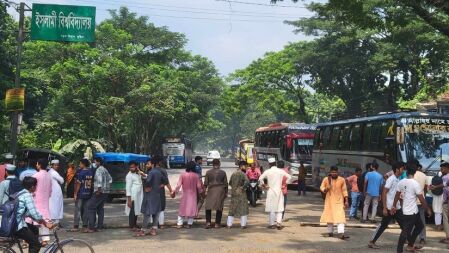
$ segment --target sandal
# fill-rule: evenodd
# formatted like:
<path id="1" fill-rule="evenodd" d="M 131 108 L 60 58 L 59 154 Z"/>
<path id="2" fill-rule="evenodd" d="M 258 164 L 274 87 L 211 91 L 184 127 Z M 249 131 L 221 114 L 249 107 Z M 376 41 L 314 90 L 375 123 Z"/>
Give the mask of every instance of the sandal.
<path id="1" fill-rule="evenodd" d="M 146 233 L 142 230 L 138 232 L 133 235 L 133 237 L 142 237 L 146 235 Z"/>
<path id="2" fill-rule="evenodd" d="M 150 236 L 156 236 L 157 234 L 155 229 L 151 229 L 149 233 Z"/>
<path id="3" fill-rule="evenodd" d="M 380 246 L 377 245 L 373 243 L 369 243 L 368 246 L 369 248 L 374 249 L 380 249 Z"/>
<path id="4" fill-rule="evenodd" d="M 209 224 L 205 224 L 207 225 L 203 228 L 208 229 L 212 228 L 211 227 L 211 225 Z"/>
<path id="5" fill-rule="evenodd" d="M 97 232 L 95 230 L 87 229 L 86 229 L 81 232 L 83 233 L 92 233 Z"/>
<path id="6" fill-rule="evenodd" d="M 78 232 L 81 230 L 78 228 L 71 228 L 73 229 L 68 229 L 65 231 L 70 232 Z"/>
<path id="7" fill-rule="evenodd" d="M 449 238 L 445 238 L 447 239 L 442 239 L 439 241 L 440 243 L 449 244 Z"/>
<path id="8" fill-rule="evenodd" d="M 343 235 L 340 236 L 339 239 L 344 240 L 346 240 L 350 238 L 350 237 L 343 234 Z"/>
<path id="9" fill-rule="evenodd" d="M 221 225 L 219 224 L 215 224 L 214 228 L 219 229 L 221 228 Z"/>

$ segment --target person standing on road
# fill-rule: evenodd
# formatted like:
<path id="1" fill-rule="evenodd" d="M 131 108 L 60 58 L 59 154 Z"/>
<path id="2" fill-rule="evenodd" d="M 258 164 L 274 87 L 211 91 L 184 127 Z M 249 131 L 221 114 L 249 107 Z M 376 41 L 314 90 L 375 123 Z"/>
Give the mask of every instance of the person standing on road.
<path id="1" fill-rule="evenodd" d="M 54 223 L 58 223 L 62 220 L 64 215 L 63 210 L 64 205 L 63 200 L 63 195 L 61 185 L 64 184 L 64 178 L 59 174 L 60 166 L 59 160 L 51 160 L 51 167 L 48 172 L 52 179 L 52 191 L 50 199 L 50 212 L 51 218 Z"/>
<path id="2" fill-rule="evenodd" d="M 369 207 L 372 202 L 372 206 L 371 221 L 372 223 L 376 223 L 375 219 L 381 190 L 382 190 L 382 186 L 384 182 L 383 176 L 377 171 L 379 166 L 376 162 L 372 164 L 373 171 L 367 173 L 365 177 L 364 191 L 365 201 L 364 199 L 363 218 L 361 221 L 363 223 L 367 221 Z"/>
<path id="3" fill-rule="evenodd" d="M 37 181 L 36 191 L 34 193 L 34 199 L 37 209 L 42 216 L 47 220 L 51 219 L 50 206 L 49 202 L 52 192 L 52 179 L 51 175 L 47 171 L 48 161 L 45 159 L 39 159 L 36 165 L 37 169 L 37 173 L 33 176 Z M 49 229 L 42 225 L 39 228 L 39 235 L 49 235 Z M 42 236 L 42 244 L 45 245 L 50 241 L 50 236 Z"/>
<path id="4" fill-rule="evenodd" d="M 27 168 L 27 163 L 28 163 L 27 159 L 23 158 L 19 160 L 17 168 L 15 172 L 15 175 L 17 179 L 19 179 L 22 172 L 26 170 Z"/>
<path id="5" fill-rule="evenodd" d="M 284 221 L 285 212 L 287 203 L 288 185 L 287 181 L 287 177 L 284 176 L 282 180 L 282 193 L 284 197 L 284 210 L 282 213 L 282 218 Z M 290 173 L 290 169 L 289 167 L 285 167 L 285 165 L 284 161 L 279 161 L 278 160 L 277 165 L 278 168 L 283 170 L 288 174 Z"/>
<path id="6" fill-rule="evenodd" d="M 206 212 L 206 224 L 205 228 L 207 229 L 211 228 L 211 222 L 212 210 L 216 210 L 215 228 L 220 228 L 221 226 L 222 213 L 225 199 L 228 193 L 228 182 L 226 173 L 219 168 L 221 164 L 219 159 L 214 159 L 212 163 L 213 164 L 213 168 L 207 172 L 205 177 L 204 186 L 206 190 L 205 206 Z"/>
<path id="7" fill-rule="evenodd" d="M 140 230 L 137 226 L 137 217 L 141 214 L 143 198 L 143 189 L 142 178 L 138 171 L 138 163 L 135 161 L 129 161 L 129 171 L 126 177 L 126 194 L 127 200 L 125 208 L 125 212 L 129 219 L 129 226 L 130 230 L 136 232 Z"/>
<path id="8" fill-rule="evenodd" d="M 442 220 L 443 200 L 443 186 L 442 173 L 441 170 L 438 174 L 433 177 L 429 177 L 427 181 L 429 191 L 430 195 L 432 198 L 432 210 L 434 213 L 434 219 L 436 227 L 436 230 L 439 231 L 443 230 Z"/>
<path id="9" fill-rule="evenodd" d="M 409 162 L 409 166 L 414 166 L 412 167 L 416 168 L 416 172 L 414 176 L 414 178 L 419 184 L 423 193 L 424 200 L 427 192 L 427 177 L 422 171 L 422 167 L 419 163 L 418 161 L 414 160 Z M 420 218 L 423 224 L 426 224 L 425 217 L 425 210 L 419 199 L 417 199 L 417 201 L 419 213 Z M 426 227 L 424 226 L 420 234 L 419 235 L 420 240 L 420 244 L 425 244 L 426 240 Z"/>
<path id="10" fill-rule="evenodd" d="M 366 174 L 372 171 L 372 165 L 371 163 L 367 163 L 365 166 L 365 170 L 359 178 L 358 176 L 357 184 L 358 188 L 361 193 L 360 200 L 360 205 L 358 208 L 360 207 L 362 210 L 361 219 L 363 218 L 363 214 L 365 195 L 364 197 L 365 181 Z"/>
<path id="11" fill-rule="evenodd" d="M 153 236 L 157 235 L 158 223 L 159 218 L 159 214 L 161 210 L 161 187 L 164 183 L 164 177 L 160 171 L 153 168 L 147 174 L 146 178 L 144 182 L 144 191 L 145 191 L 141 211 L 146 217 L 152 217 L 152 227 L 148 233 L 145 233 L 148 225 L 144 223 L 143 230 L 145 234 L 148 234 Z M 151 161 L 151 165 L 155 166 L 161 162 L 160 156 L 154 156 Z M 147 223 L 149 219 L 147 218 Z"/>
<path id="12" fill-rule="evenodd" d="M 325 194 L 325 198 L 324 209 L 320 221 L 322 223 L 327 223 L 328 235 L 329 237 L 333 237 L 333 228 L 334 224 L 337 224 L 337 230 L 339 239 L 344 240 L 348 239 L 349 237 L 345 235 L 345 225 L 346 221 L 345 214 L 345 208 L 349 208 L 348 198 L 348 194 L 345 179 L 342 177 L 338 176 L 338 167 L 334 166 L 330 166 L 330 175 L 323 180 L 320 187 L 321 192 Z"/>
<path id="13" fill-rule="evenodd" d="M 173 191 L 171 186 L 169 180 L 167 172 L 165 168 L 163 168 L 162 157 L 160 157 L 160 161 L 158 165 L 153 169 L 155 169 L 160 171 L 163 177 L 163 186 L 161 186 L 161 192 L 160 190 L 161 198 L 161 211 L 158 218 L 159 227 L 164 230 L 165 224 L 165 217 L 166 199 L 166 195 L 165 188 L 166 186 L 169 191 L 170 196 L 171 195 Z"/>
<path id="14" fill-rule="evenodd" d="M 424 226 L 419 216 L 419 212 L 417 202 L 417 198 L 419 199 L 430 217 L 431 211 L 426 202 L 420 185 L 414 178 L 417 169 L 412 166 L 407 165 L 407 178 L 402 180 L 398 183 L 397 190 L 391 211 L 393 215 L 396 214 L 396 207 L 400 199 L 402 199 L 402 227 L 397 246 L 397 252 L 402 253 L 406 239 L 408 243 L 407 251 L 414 252 L 422 248 L 422 245 L 415 245 L 416 239 L 421 232 Z"/>
<path id="15" fill-rule="evenodd" d="M 440 166 L 442 174 L 442 178 L 443 184 L 439 187 L 443 187 L 443 198 L 442 200 L 443 204 L 442 208 L 443 222 L 443 227 L 445 234 L 446 238 L 441 240 L 440 242 L 442 243 L 449 244 L 449 191 L 449 163 L 445 162 L 440 165 Z"/>
<path id="16" fill-rule="evenodd" d="M 246 189 L 249 185 L 249 181 L 245 173 L 247 168 L 247 161 L 240 161 L 238 170 L 234 172 L 231 176 L 229 183 L 231 190 L 231 201 L 227 221 L 227 226 L 229 229 L 232 227 L 233 223 L 235 217 L 240 217 L 240 224 L 242 229 L 245 229 L 247 225 L 247 220 L 249 212 L 248 201 L 246 193 Z"/>
<path id="17" fill-rule="evenodd" d="M 88 204 L 88 209 L 89 229 L 92 231 L 96 231 L 104 229 L 104 205 L 107 199 L 108 195 L 110 191 L 110 186 L 112 182 L 112 178 L 107 170 L 103 165 L 103 160 L 100 158 L 95 158 L 94 161 L 96 164 L 96 169 L 94 177 L 93 192 L 92 196 Z M 96 220 L 98 221 L 96 228 L 95 226 Z M 96 219 L 97 217 L 98 214 L 98 219 Z"/>
<path id="18" fill-rule="evenodd" d="M 83 227 L 85 231 L 87 231 L 88 225 L 88 202 L 91 197 L 92 193 L 93 179 L 93 173 L 90 167 L 90 161 L 86 158 L 82 158 L 79 165 L 80 168 L 77 174 L 76 174 L 74 194 L 75 207 L 74 212 L 74 225 L 72 230 L 69 231 L 73 232 L 77 232 L 79 228 L 80 216 L 83 223 Z"/>
<path id="19" fill-rule="evenodd" d="M 202 166 L 203 158 L 200 156 L 196 156 L 194 160 L 196 165 L 195 168 L 195 172 L 198 176 L 200 180 L 201 184 L 202 182 Z M 197 218 L 198 216 L 204 203 L 204 194 L 198 194 L 197 197 Z M 203 191 L 204 193 L 204 188 Z"/>
<path id="20" fill-rule="evenodd" d="M 177 185 L 173 192 L 171 193 L 171 197 L 174 198 L 176 193 L 180 193 L 179 192 L 182 187 L 182 194 L 179 209 L 177 224 L 178 229 L 183 227 L 184 220 L 187 219 L 187 228 L 191 228 L 195 217 L 197 216 L 197 195 L 203 193 L 203 186 L 195 170 L 196 164 L 192 161 L 187 163 L 186 167 L 186 171 L 180 175 Z"/>
<path id="21" fill-rule="evenodd" d="M 396 220 L 402 228 L 402 220 L 401 222 L 402 212 L 400 204 L 401 203 L 397 203 L 396 209 L 396 213 L 394 215 L 391 211 L 393 206 L 394 199 L 396 195 L 397 190 L 397 186 L 399 182 L 399 179 L 403 172 L 404 166 L 403 162 L 396 162 L 392 167 L 394 174 L 389 177 L 386 182 L 382 192 L 383 210 L 383 215 L 381 223 L 377 227 L 373 235 L 371 240 L 368 244 L 368 248 L 379 249 L 380 247 L 376 245 L 376 242 L 391 222 L 392 220 Z"/>
<path id="22" fill-rule="evenodd" d="M 306 178 L 307 172 L 305 167 L 302 160 L 301 162 L 300 160 L 300 166 L 298 172 L 298 196 L 301 196 L 301 192 L 304 197 L 306 194 Z"/>
<path id="23" fill-rule="evenodd" d="M 73 163 L 69 163 L 67 170 L 66 177 L 66 197 L 69 198 L 73 198 L 74 196 L 74 190 L 76 173 L 77 173 L 76 169 Z"/>
<path id="24" fill-rule="evenodd" d="M 4 181 L 0 182 L 0 205 L 2 205 L 7 201 L 8 201 L 10 196 L 15 193 L 23 189 L 22 187 L 20 190 L 20 186 L 22 185 L 20 181 L 15 175 L 16 166 L 15 166 L 11 164 L 7 164 L 6 167 L 6 173 L 7 177 Z M 17 188 L 18 189 L 13 189 L 13 188 Z M 11 184 L 12 181 L 12 186 Z"/>
<path id="25" fill-rule="evenodd" d="M 269 212 L 269 228 L 273 229 L 275 228 L 282 229 L 282 216 L 284 209 L 284 195 L 282 191 L 282 182 L 284 177 L 286 177 L 288 183 L 292 177 L 282 169 L 276 168 L 276 162 L 275 158 L 270 157 L 268 160 L 271 169 L 265 170 L 261 176 L 260 175 L 259 181 L 263 188 L 268 188 L 266 201 L 265 212 Z M 267 178 L 268 184 L 266 185 L 264 181 Z"/>
<path id="26" fill-rule="evenodd" d="M 349 216 L 349 219 L 352 220 L 358 219 L 357 214 L 357 210 L 360 203 L 361 193 L 359 190 L 357 182 L 362 173 L 362 169 L 361 168 L 357 168 L 356 167 L 355 172 L 352 176 L 349 176 L 346 180 L 350 188 L 351 198 L 351 204 Z"/>

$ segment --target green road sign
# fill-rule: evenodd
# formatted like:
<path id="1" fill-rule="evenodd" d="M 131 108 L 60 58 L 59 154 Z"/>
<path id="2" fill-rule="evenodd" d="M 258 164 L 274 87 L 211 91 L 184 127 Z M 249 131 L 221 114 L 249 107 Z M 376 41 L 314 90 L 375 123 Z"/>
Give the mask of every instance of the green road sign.
<path id="1" fill-rule="evenodd" d="M 84 6 L 58 5 L 51 4 L 32 4 L 31 40 L 65 41 L 72 42 L 95 42 L 95 17 L 96 7 Z"/>

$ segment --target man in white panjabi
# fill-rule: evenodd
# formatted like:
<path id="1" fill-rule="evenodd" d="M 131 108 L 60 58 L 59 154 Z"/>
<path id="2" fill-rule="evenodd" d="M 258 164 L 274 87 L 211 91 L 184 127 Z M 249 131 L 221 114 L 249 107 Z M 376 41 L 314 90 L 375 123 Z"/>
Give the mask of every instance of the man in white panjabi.
<path id="1" fill-rule="evenodd" d="M 59 223 L 60 220 L 63 219 L 63 197 L 61 185 L 65 182 L 63 178 L 58 172 L 60 168 L 60 164 L 59 160 L 52 160 L 51 163 L 51 167 L 48 171 L 52 179 L 52 192 L 50 198 L 49 206 L 50 210 L 50 214 L 51 218 L 55 223 Z"/>
<path id="2" fill-rule="evenodd" d="M 287 179 L 287 183 L 291 180 L 291 176 L 282 169 L 276 167 L 276 162 L 275 158 L 269 158 L 268 161 L 271 168 L 267 170 L 260 176 L 259 181 L 263 188 L 268 188 L 265 208 L 265 212 L 269 212 L 269 228 L 273 228 L 282 229 L 282 214 L 284 210 L 284 196 L 282 190 L 282 181 L 285 176 Z M 267 179 L 267 184 L 265 184 L 264 179 Z"/>

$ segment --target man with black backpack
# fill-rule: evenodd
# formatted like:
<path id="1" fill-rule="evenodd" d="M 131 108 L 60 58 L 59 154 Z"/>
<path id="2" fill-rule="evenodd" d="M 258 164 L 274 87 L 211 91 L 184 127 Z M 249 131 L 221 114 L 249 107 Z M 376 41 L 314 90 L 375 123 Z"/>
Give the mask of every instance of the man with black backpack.
<path id="1" fill-rule="evenodd" d="M 0 183 L 0 204 L 4 204 L 8 200 L 10 196 L 17 192 L 21 191 L 23 188 L 22 183 L 15 175 L 16 166 L 15 166 L 11 164 L 6 164 L 6 174 L 7 176 L 5 180 Z"/>

